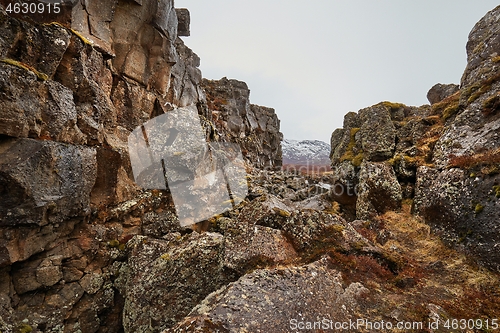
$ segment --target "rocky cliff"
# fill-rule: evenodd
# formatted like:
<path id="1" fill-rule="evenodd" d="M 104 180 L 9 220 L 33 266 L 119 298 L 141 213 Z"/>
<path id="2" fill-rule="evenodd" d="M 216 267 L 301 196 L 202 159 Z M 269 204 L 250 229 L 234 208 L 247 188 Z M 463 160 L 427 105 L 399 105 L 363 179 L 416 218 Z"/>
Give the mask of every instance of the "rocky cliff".
<path id="1" fill-rule="evenodd" d="M 370 220 L 382 213 L 400 208 L 402 200 L 412 200 L 414 213 L 422 218 L 451 245 L 473 255 L 479 262 L 495 270 L 500 270 L 500 226 L 498 222 L 500 218 L 500 115 L 499 111 L 500 71 L 499 16 L 500 8 L 496 8 L 479 21 L 470 33 L 467 45 L 467 57 L 468 63 L 459 86 L 437 84 L 427 93 L 431 106 L 411 107 L 396 103 L 384 102 L 345 116 L 343 128 L 335 131 L 331 137 L 332 150 L 330 155 L 335 172 L 335 182 L 343 186 L 357 188 L 356 215 L 359 219 Z"/>
<path id="2" fill-rule="evenodd" d="M 481 318 L 483 322 L 500 316 L 499 275 L 479 268 L 463 254 L 445 246 L 418 217 L 412 214 L 409 199 L 414 198 L 413 210 L 444 235 L 454 235 L 453 222 L 476 223 L 458 244 L 480 257 L 483 250 L 493 254 L 495 234 L 480 224 L 498 213 L 496 159 L 496 54 L 489 58 L 496 36 L 498 9 L 487 15 L 473 31 L 468 47 L 470 62 L 458 94 L 453 87 L 435 87 L 432 106 L 418 108 L 385 102 L 346 116 L 345 127 L 332 135 L 332 157 L 335 170 L 332 174 L 304 175 L 279 170 L 281 155 L 279 121 L 273 109 L 249 104 L 249 89 L 243 82 L 225 79 L 211 81 L 202 79 L 198 57 L 177 37 L 189 35 L 189 12 L 175 7 L 172 0 L 64 1 L 60 16 L 8 15 L 8 1 L 1 0 L 0 23 L 0 332 L 286 332 L 304 327 L 335 329 L 335 323 L 364 320 L 354 331 L 370 331 L 369 322 L 421 322 L 423 331 L 429 321 L 442 323 L 451 318 Z M 233 207 L 192 226 L 181 226 L 177 209 L 194 204 L 195 197 L 180 204 L 173 199 L 175 182 L 168 188 L 141 188 L 136 184 L 156 181 L 147 166 L 137 178 L 131 152 L 153 160 L 159 140 L 172 149 L 171 155 L 185 164 L 172 166 L 164 158 L 160 164 L 162 180 L 192 173 L 189 161 L 198 160 L 191 147 L 219 163 L 242 151 L 244 161 L 233 159 L 234 165 L 248 174 L 238 181 L 249 188 L 243 198 L 229 197 Z M 182 126 L 201 135 L 194 140 L 175 143 L 175 129 L 157 121 L 192 110 L 192 118 L 181 118 Z M 195 184 L 211 189 L 219 176 L 208 173 L 188 187 L 188 194 L 196 194 Z M 470 196 L 469 186 L 477 186 L 479 202 L 464 208 L 454 203 Z M 131 144 L 130 133 L 142 133 L 143 146 Z M 456 220 L 457 209 L 471 209 L 468 219 Z M 225 168 L 223 190 L 233 188 Z M 236 152 L 217 148 L 235 144 Z M 158 136 L 147 135 L 164 128 Z M 207 202 L 198 209 L 208 210 Z M 394 331 L 387 326 L 379 331 Z"/>
<path id="3" fill-rule="evenodd" d="M 200 60 L 179 37 L 189 35 L 189 11 L 175 8 L 173 1 L 77 1 L 62 2 L 60 15 L 16 14 L 5 0 L 0 8 L 0 274 L 1 285 L 0 332 L 18 331 L 27 317 L 32 327 L 41 331 L 120 331 L 122 326 L 122 309 L 130 304 L 125 293 L 120 295 L 112 285 L 123 259 L 125 243 L 135 235 L 159 235 L 169 231 L 167 216 L 175 217 L 175 213 L 169 193 L 145 191 L 134 182 L 127 143 L 130 133 L 151 119 L 180 107 L 192 107 L 200 117 L 206 142 L 232 142 L 240 145 L 248 166 L 277 167 L 281 166 L 281 153 L 279 123 L 274 110 L 249 103 L 249 91 L 244 83 L 222 79 L 211 86 L 209 81 L 203 81 L 199 66 Z M 218 106 L 223 97 L 224 107 Z"/>

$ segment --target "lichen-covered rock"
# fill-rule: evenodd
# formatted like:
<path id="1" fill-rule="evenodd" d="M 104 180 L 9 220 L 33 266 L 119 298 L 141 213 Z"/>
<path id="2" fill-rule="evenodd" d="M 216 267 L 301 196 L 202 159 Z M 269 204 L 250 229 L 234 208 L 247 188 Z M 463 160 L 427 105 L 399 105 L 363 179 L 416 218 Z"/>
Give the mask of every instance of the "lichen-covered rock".
<path id="1" fill-rule="evenodd" d="M 286 332 L 297 329 L 299 322 L 307 321 L 311 322 L 320 321 L 324 318 L 318 318 L 318 314 L 325 318 L 337 321 L 348 321 L 355 318 L 361 301 L 371 293 L 360 283 L 352 283 L 344 287 L 340 273 L 331 268 L 329 259 L 324 258 L 313 263 L 298 267 L 257 270 L 245 276 L 208 296 L 201 304 L 193 309 L 188 317 L 171 329 L 163 332 L 196 332 L 207 331 L 234 332 L 240 331 L 253 332 Z M 336 306 L 325 306 L 325 301 Z"/>
<path id="2" fill-rule="evenodd" d="M 3 226 L 30 225 L 45 226 L 43 225 L 60 223 L 71 217 L 85 216 L 90 213 L 89 201 L 90 193 L 95 183 L 96 173 L 95 150 L 87 147 L 59 144 L 51 141 L 39 141 L 28 139 L 4 139 L 1 143 L 0 176 L 0 183 L 2 187 L 1 196 L 0 215 Z"/>
<path id="3" fill-rule="evenodd" d="M 428 91 L 427 96 L 428 101 L 432 104 L 438 103 L 439 102 L 452 95 L 458 91 L 459 90 L 459 86 L 455 84 L 443 84 L 439 83 L 435 85 Z"/>
<path id="4" fill-rule="evenodd" d="M 57 24 L 53 24 L 41 25 L 36 27 L 26 22 L 9 17 L 4 10 L 0 10 L 0 34 L 2 37 L 0 40 L 0 58 L 4 61 L 17 61 L 19 65 L 28 67 L 34 71 L 42 81 L 53 77 L 60 62 L 69 45 L 71 34 L 67 29 Z M 22 42 L 29 39 L 29 43 Z"/>
<path id="5" fill-rule="evenodd" d="M 393 154 L 395 146 L 395 142 L 396 132 L 391 117 L 391 109 L 382 103 L 371 107 L 363 109 L 359 111 L 360 121 L 362 125 L 359 131 L 359 135 L 362 149 L 367 160 L 372 161 L 382 161 L 390 158 Z"/>
<path id="6" fill-rule="evenodd" d="M 224 268 L 221 264 L 224 256 L 224 239 L 220 234 L 208 233 L 201 235 L 195 233 L 183 238 L 172 233 L 167 240 L 156 240 L 141 236 L 129 242 L 129 249 L 128 270 L 125 288 L 125 305 L 123 317 L 123 321 L 125 332 L 147 332 L 151 328 L 155 331 L 160 331 L 171 326 L 188 314 L 191 309 L 210 293 L 218 289 L 236 278 L 229 271 L 225 272 Z"/>
<path id="7" fill-rule="evenodd" d="M 360 118 L 358 114 L 354 112 L 349 112 L 344 116 L 343 129 L 337 129 L 332 133 L 331 142 L 331 152 L 330 156 L 333 166 L 345 160 L 351 159 L 361 153 L 361 146 L 355 136 L 361 127 Z"/>
<path id="8" fill-rule="evenodd" d="M 357 218 L 368 220 L 376 215 L 387 211 L 400 209 L 402 197 L 401 187 L 391 166 L 384 163 L 380 163 L 364 162 L 359 173 L 358 197 L 356 207 Z"/>
<path id="9" fill-rule="evenodd" d="M 225 240 L 224 257 L 224 266 L 234 270 L 241 274 L 256 267 L 279 265 L 280 264 L 288 264 L 298 259 L 298 255 L 283 231 L 257 225 L 254 226 L 227 219 L 222 221 Z"/>
<path id="10" fill-rule="evenodd" d="M 500 243 L 500 225 L 498 221 L 500 217 L 500 190 L 498 190 L 499 176 L 486 176 L 472 177 L 463 170 L 456 168 L 448 169 L 440 172 L 435 169 L 422 167 L 418 169 L 414 205 L 415 212 L 424 218 L 426 222 L 441 233 L 443 237 L 450 245 L 458 247 L 465 247 L 468 252 L 478 257 L 481 263 L 495 270 L 500 270 L 500 256 L 497 249 Z"/>
<path id="11" fill-rule="evenodd" d="M 500 18 L 498 14 L 500 11 L 500 6 L 487 13 L 474 27 L 470 33 L 466 48 L 467 54 L 467 66 L 461 80 L 461 85 L 462 89 L 474 85 L 480 84 L 485 80 L 498 75 L 500 67 L 498 66 L 496 57 L 500 56 L 500 44 L 498 37 L 500 34 Z"/>
<path id="12" fill-rule="evenodd" d="M 15 137 L 26 137 L 50 139 L 65 142 L 82 143 L 86 141 L 83 134 L 77 126 L 77 111 L 74 104 L 72 91 L 57 82 L 51 81 L 40 81 L 33 72 L 7 63 L 0 63 L 0 89 L 5 97 L 0 100 L 0 134 Z"/>
<path id="13" fill-rule="evenodd" d="M 338 215 L 306 208 L 297 209 L 296 207 L 286 205 L 276 197 L 269 195 L 266 197 L 262 197 L 254 201 L 242 208 L 236 220 L 240 223 L 251 226 L 258 225 L 263 226 L 283 231 L 285 236 L 291 241 L 295 249 L 302 254 L 307 253 L 313 253 L 318 249 L 331 247 L 343 251 L 358 250 L 364 247 L 371 248 L 370 242 L 356 232 L 343 218 Z"/>

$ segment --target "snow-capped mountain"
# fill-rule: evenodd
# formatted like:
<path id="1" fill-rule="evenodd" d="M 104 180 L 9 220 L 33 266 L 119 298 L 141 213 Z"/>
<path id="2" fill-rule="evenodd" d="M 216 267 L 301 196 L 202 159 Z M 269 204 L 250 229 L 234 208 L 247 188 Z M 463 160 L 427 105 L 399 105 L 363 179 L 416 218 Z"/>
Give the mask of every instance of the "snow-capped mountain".
<path id="1" fill-rule="evenodd" d="M 330 145 L 322 141 L 314 140 L 306 140 L 302 141 L 286 139 L 282 141 L 282 146 L 283 164 L 312 165 L 330 165 L 331 162 L 329 158 L 330 150 Z"/>

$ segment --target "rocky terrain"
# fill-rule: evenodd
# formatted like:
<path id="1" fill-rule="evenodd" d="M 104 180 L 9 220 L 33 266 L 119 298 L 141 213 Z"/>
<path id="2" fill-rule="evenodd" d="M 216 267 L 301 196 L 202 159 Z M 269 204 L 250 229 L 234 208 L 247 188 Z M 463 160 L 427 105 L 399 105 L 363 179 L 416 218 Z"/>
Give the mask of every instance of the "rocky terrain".
<path id="1" fill-rule="evenodd" d="M 421 332 L 448 332 L 444 325 L 452 319 L 477 319 L 472 328 L 454 331 L 491 331 L 492 319 L 500 319 L 499 238 L 500 123 L 499 102 L 500 6 L 488 14 L 472 29 L 467 46 L 468 64 L 460 85 L 436 85 L 429 92 L 430 105 L 420 107 L 384 102 L 345 116 L 344 127 L 333 132 L 330 157 L 334 172 L 308 175 L 283 170 L 280 125 L 274 109 L 250 104 L 248 87 L 244 82 L 223 78 L 217 81 L 203 80 L 198 56 L 178 37 L 189 35 L 189 11 L 175 8 L 173 0 L 66 1 L 60 16 L 33 17 L 6 13 L 7 1 L 1 1 L 0 13 L 0 332 L 290 332 L 312 324 L 310 331 L 328 331 L 330 323 L 360 321 L 364 324 L 347 332 L 396 331 L 397 322 L 414 325 L 406 330 Z M 230 160 L 245 170 L 247 191 L 242 198 L 231 197 L 232 208 L 193 225 L 180 226 L 173 182 L 163 189 L 136 185 L 158 183 L 147 164 L 138 176 L 132 162 L 138 147 L 131 145 L 130 135 L 141 131 L 153 164 L 156 141 L 169 142 L 171 134 L 148 135 L 161 128 L 147 125 L 181 112 L 190 111 L 200 124 L 202 158 L 192 154 L 192 142 L 183 138 L 167 146 L 183 165 L 160 164 L 162 180 L 196 174 Z M 207 189 L 222 178 L 217 175 L 201 177 Z M 389 322 L 395 327 L 371 328 L 368 322 Z M 232 187 L 224 172 L 226 189 Z M 233 158 L 241 151 L 243 162 Z"/>

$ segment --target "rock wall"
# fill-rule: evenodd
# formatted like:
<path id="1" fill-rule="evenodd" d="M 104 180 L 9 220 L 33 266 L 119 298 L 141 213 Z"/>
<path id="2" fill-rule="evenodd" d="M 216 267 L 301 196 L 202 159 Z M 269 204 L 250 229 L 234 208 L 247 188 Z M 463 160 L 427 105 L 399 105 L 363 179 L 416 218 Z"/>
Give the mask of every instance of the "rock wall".
<path id="1" fill-rule="evenodd" d="M 244 82 L 223 78 L 219 81 L 203 79 L 202 86 L 206 94 L 208 107 L 217 132 L 218 140 L 237 142 L 241 147 L 244 155 L 258 167 L 273 169 L 282 165 L 281 141 L 284 136 L 279 132 L 280 122 L 273 109 L 252 104 L 249 101 L 250 90 Z"/>
<path id="2" fill-rule="evenodd" d="M 488 267 L 499 270 L 500 264 L 499 246 L 500 194 L 499 188 L 500 180 L 500 105 L 498 96 L 500 89 L 500 45 L 498 41 L 500 35 L 499 6 L 479 21 L 470 33 L 467 45 L 468 62 L 460 86 L 437 84 L 429 91 L 428 96 L 431 106 L 409 107 L 402 104 L 384 102 L 345 116 L 344 127 L 333 132 L 331 142 L 332 146 L 331 157 L 335 181 L 344 187 L 357 189 L 356 216 L 361 219 L 369 220 L 386 211 L 396 209 L 400 206 L 401 199 L 413 199 L 414 213 L 419 215 L 452 245 L 466 250 Z"/>
<path id="3" fill-rule="evenodd" d="M 207 141 L 235 142 L 240 144 L 249 166 L 279 166 L 281 160 L 279 122 L 273 110 L 249 104 L 247 88 L 244 110 L 253 115 L 252 122 L 240 127 L 226 126 L 223 120 L 215 125 L 215 110 L 209 109 L 198 56 L 177 36 L 189 36 L 189 11 L 175 8 L 173 0 L 121 0 L 99 1 L 64 1 L 60 16 L 7 15 L 5 9 L 9 2 L 3 1 L 0 7 L 0 322 L 0 331 L 75 332 L 120 332 L 125 325 L 126 331 L 135 332 L 136 318 L 123 314 L 123 309 L 138 306 L 128 298 L 135 276 L 119 272 L 133 270 L 136 251 L 126 252 L 125 244 L 136 235 L 155 238 L 174 231 L 185 233 L 192 231 L 179 226 L 169 191 L 143 190 L 134 183 L 127 143 L 129 133 L 144 123 L 177 107 L 194 106 L 202 117 Z M 206 287 L 208 293 L 235 276 L 229 272 L 227 278 Z M 227 111 L 227 118 L 240 111 L 239 105 Z M 189 302 L 178 307 L 184 312 L 190 309 Z M 121 282 L 120 277 L 131 276 L 129 280 Z"/>

